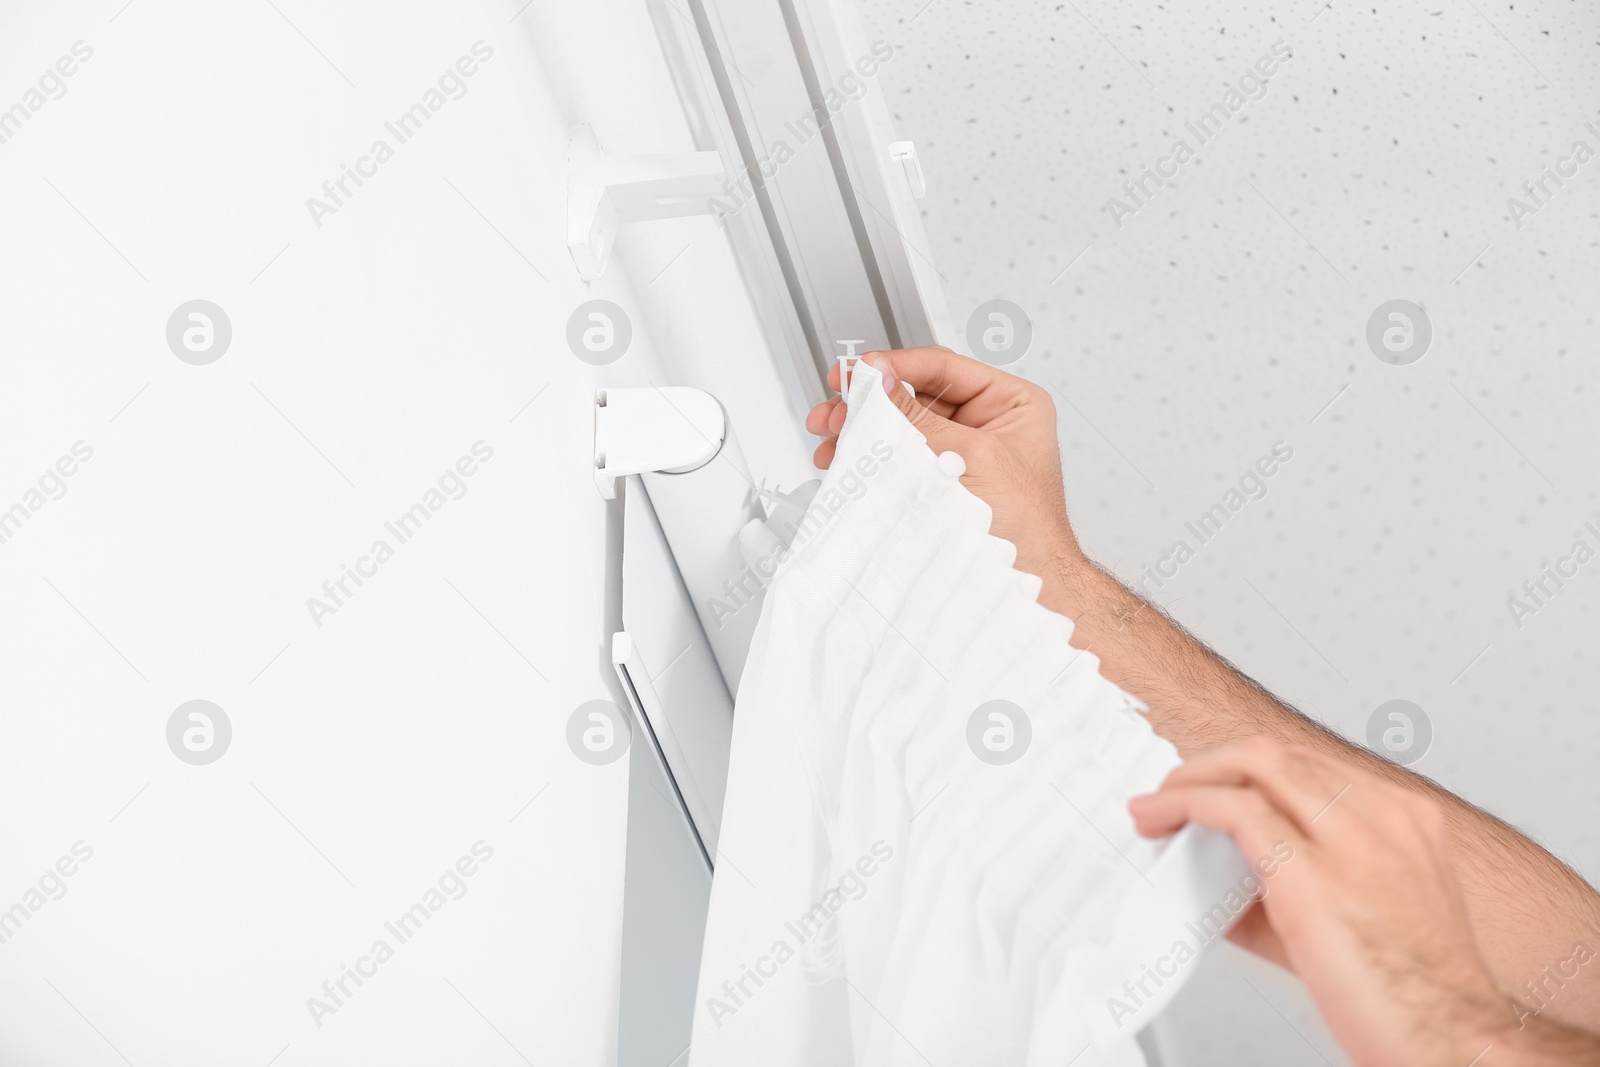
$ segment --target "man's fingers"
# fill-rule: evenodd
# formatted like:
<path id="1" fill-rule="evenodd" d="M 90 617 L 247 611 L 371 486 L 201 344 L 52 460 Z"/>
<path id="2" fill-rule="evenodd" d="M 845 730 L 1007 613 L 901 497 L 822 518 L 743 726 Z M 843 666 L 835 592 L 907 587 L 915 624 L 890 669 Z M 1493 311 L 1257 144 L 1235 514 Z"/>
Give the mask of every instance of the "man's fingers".
<path id="1" fill-rule="evenodd" d="M 1252 953 L 1277 964 L 1293 974 L 1294 970 L 1281 939 L 1273 928 L 1261 903 L 1257 902 L 1252 904 L 1226 936 L 1231 942 Z"/>
<path id="2" fill-rule="evenodd" d="M 875 368 L 885 359 L 898 380 L 910 383 L 919 397 L 937 413 L 966 426 L 983 426 L 1024 402 L 1033 388 L 1029 383 L 987 364 L 941 347 L 926 347 L 867 354 Z"/>
<path id="3" fill-rule="evenodd" d="M 945 401 L 956 407 L 969 402 L 997 382 L 1010 376 L 989 365 L 938 346 L 868 353 L 867 357 L 887 357 L 900 380 L 909 382 L 920 396 L 942 394 Z M 877 358 L 871 360 L 876 367 Z"/>
<path id="4" fill-rule="evenodd" d="M 917 402 L 937 414 L 949 418 L 955 411 L 958 405 L 946 398 L 941 398 L 934 394 L 924 395 L 918 390 Z M 830 388 L 838 392 L 840 391 L 840 379 L 839 366 L 836 362 L 828 372 L 827 380 Z M 874 357 L 873 365 L 881 367 L 880 360 L 888 356 L 889 352 L 876 352 L 866 354 Z M 842 397 L 833 402 L 843 402 Z M 913 389 L 918 389 L 913 382 Z"/>
<path id="5" fill-rule="evenodd" d="M 839 399 L 830 399 L 815 406 L 808 412 L 805 422 L 805 428 L 808 433 L 818 436 L 828 436 L 837 432 L 829 429 L 830 419 L 835 410 L 844 406 Z"/>
<path id="6" fill-rule="evenodd" d="M 983 432 L 946 418 L 939 409 L 957 414 L 954 404 L 907 391 L 897 373 L 898 360 L 908 352 L 880 352 L 867 355 L 870 365 L 882 372 L 884 386 L 889 399 L 926 438 L 931 449 L 937 453 L 952 451 L 962 455 L 970 464 L 977 450 L 987 443 Z M 825 469 L 831 462 L 837 445 L 834 439 L 842 430 L 847 414 L 847 404 L 841 399 L 833 399 L 816 406 L 808 413 L 805 426 L 809 433 L 831 438 L 818 446 L 814 455 L 815 466 Z M 942 352 L 955 359 L 964 359 L 942 349 L 908 350 L 913 354 L 923 352 Z M 829 374 L 829 383 L 838 386 L 837 363 Z"/>
<path id="7" fill-rule="evenodd" d="M 1250 863 L 1272 855 L 1273 849 L 1285 842 L 1298 849 L 1304 846 L 1304 837 L 1290 818 L 1259 790 L 1247 787 L 1209 785 L 1175 787 L 1165 784 L 1158 793 L 1134 798 L 1128 805 L 1139 834 L 1153 838 L 1169 836 L 1191 822 L 1228 834 Z"/>
<path id="8" fill-rule="evenodd" d="M 825 470 L 829 468 L 836 452 L 837 446 L 837 438 L 830 438 L 819 445 L 815 450 L 813 461 L 816 468 Z"/>
<path id="9" fill-rule="evenodd" d="M 1262 736 L 1234 743 L 1196 755 L 1172 771 L 1162 787 L 1249 786 L 1260 790 L 1295 823 L 1301 833 L 1310 834 L 1312 826 L 1335 804 L 1344 800 L 1356 776 L 1336 761 L 1306 748 L 1285 745 Z"/>
<path id="10" fill-rule="evenodd" d="M 978 450 L 987 443 L 986 436 L 981 431 L 953 422 L 923 404 L 896 382 L 889 394 L 891 400 L 925 438 L 930 448 L 936 453 L 952 451 L 962 455 L 969 467 L 973 465 Z"/>

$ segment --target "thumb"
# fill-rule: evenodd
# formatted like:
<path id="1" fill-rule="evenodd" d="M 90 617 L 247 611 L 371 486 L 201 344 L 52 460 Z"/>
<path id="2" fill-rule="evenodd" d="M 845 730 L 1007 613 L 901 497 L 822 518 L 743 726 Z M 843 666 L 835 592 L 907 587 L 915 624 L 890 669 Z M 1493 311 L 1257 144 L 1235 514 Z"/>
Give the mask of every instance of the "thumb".
<path id="1" fill-rule="evenodd" d="M 889 353 L 875 353 L 864 358 L 866 362 L 881 373 L 883 386 L 890 400 L 925 438 L 929 446 L 936 454 L 948 451 L 957 452 L 970 464 L 977 439 L 983 436 L 982 431 L 953 422 L 925 407 L 902 382 L 894 370 Z"/>

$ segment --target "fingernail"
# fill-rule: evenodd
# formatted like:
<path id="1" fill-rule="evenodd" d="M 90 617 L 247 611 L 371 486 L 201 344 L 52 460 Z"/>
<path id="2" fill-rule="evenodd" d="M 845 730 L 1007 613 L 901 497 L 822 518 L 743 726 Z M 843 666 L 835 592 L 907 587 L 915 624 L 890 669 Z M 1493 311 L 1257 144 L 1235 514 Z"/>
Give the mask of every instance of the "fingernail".
<path id="1" fill-rule="evenodd" d="M 895 391 L 899 385 L 899 380 L 893 370 L 890 357 L 887 353 L 872 353 L 864 357 L 865 361 L 882 374 L 882 385 L 886 394 L 893 398 Z"/>

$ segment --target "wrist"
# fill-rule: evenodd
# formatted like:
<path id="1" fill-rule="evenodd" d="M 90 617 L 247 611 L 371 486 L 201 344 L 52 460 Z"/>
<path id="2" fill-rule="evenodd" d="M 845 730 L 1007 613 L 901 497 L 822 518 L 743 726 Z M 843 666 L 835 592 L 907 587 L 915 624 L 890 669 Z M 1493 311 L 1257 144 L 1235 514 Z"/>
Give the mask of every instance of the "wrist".
<path id="1" fill-rule="evenodd" d="M 1115 581 L 1088 558 L 1068 532 L 1053 541 L 1041 574 L 1045 585 L 1040 600 L 1048 608 L 1074 619 L 1097 610 L 1108 595 L 1107 585 Z"/>
<path id="2" fill-rule="evenodd" d="M 1099 573 L 1080 546 L 1065 514 L 1061 512 L 1050 527 L 1048 534 L 1042 539 L 1045 555 L 1052 574 L 1058 581 L 1071 584 L 1081 583 Z"/>

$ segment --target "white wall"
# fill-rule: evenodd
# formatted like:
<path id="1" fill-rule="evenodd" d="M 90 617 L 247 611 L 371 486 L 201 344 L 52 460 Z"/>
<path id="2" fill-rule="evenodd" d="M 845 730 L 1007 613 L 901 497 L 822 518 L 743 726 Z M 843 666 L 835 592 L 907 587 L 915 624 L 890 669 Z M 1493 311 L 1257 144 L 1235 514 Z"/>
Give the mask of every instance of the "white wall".
<path id="1" fill-rule="evenodd" d="M 928 177 L 925 222 L 958 327 L 981 301 L 1001 296 L 1026 308 L 1036 327 L 1034 347 L 1016 369 L 1063 392 L 1061 432 L 1072 518 L 1091 552 L 1130 582 L 1182 537 L 1199 551 L 1155 597 L 1181 621 L 1281 696 L 1359 741 L 1378 703 L 1405 697 L 1426 710 L 1436 737 L 1416 768 L 1520 827 L 1593 879 L 1600 878 L 1600 838 L 1595 831 L 1597 562 L 1518 628 L 1507 595 L 1568 551 L 1582 523 L 1600 513 L 1600 455 L 1594 447 L 1597 163 L 1591 160 L 1549 205 L 1517 227 L 1505 201 L 1580 138 L 1599 151 L 1598 72 L 1589 55 L 1600 18 L 1590 6 L 1550 2 L 1509 5 L 1154 4 L 861 0 L 869 33 L 895 42 L 897 56 L 879 75 L 902 136 L 916 140 Z M 1338 1059 L 1304 1002 L 1267 971 L 1227 966 L 1194 984 L 1174 1011 L 1194 1064 L 1321 1064 L 1296 1026 Z M 1118 227 L 1103 207 L 1281 37 L 1296 54 L 1167 187 Z M 1436 328 L 1431 351 L 1407 368 L 1380 364 L 1364 343 L 1368 314 L 1394 297 L 1421 303 Z M 1278 439 L 1292 444 L 1296 457 L 1214 541 L 1199 547 L 1184 529 Z M 1295 1023 L 1264 1005 L 1245 975 Z"/>
<path id="2" fill-rule="evenodd" d="M 590 413 L 595 385 L 682 380 L 657 343 L 697 338 L 658 313 L 709 277 L 720 314 L 705 326 L 742 356 L 761 348 L 719 234 L 703 219 L 620 244 L 613 271 L 584 288 L 564 247 L 567 126 L 589 120 L 627 152 L 690 147 L 647 19 L 618 34 L 610 7 L 522 10 L 523 4 L 116 3 L 8 4 L 0 37 L 0 108 L 11 104 L 80 39 L 93 55 L 0 149 L 0 508 L 10 507 L 79 439 L 94 455 L 0 547 L 0 908 L 8 907 L 80 839 L 94 855 L 0 947 L 0 1061 L 23 1063 L 253 1064 L 610 1062 L 614 1054 L 627 762 L 592 768 L 567 751 L 566 718 L 581 701 L 607 696 L 601 627 L 602 507 L 592 481 Z M 494 856 L 407 944 L 319 1028 L 306 1005 L 480 839 Z M 623 362 L 601 370 L 574 359 L 563 338 L 569 313 L 596 295 L 634 309 L 634 346 Z M 230 349 L 207 367 L 180 362 L 164 339 L 172 309 L 197 296 L 220 304 L 233 324 Z M 230 749 L 210 766 L 186 765 L 166 745 L 168 716 L 194 697 L 215 701 L 233 723 Z M 405 545 L 384 529 L 480 440 L 494 455 Z M 494 54 L 404 145 L 384 129 L 481 39 Z M 381 137 L 395 153 L 319 227 L 305 203 Z M 319 626 L 306 602 L 383 537 L 396 553 Z M 686 237 L 695 245 L 671 276 L 663 268 Z M 611 83 L 598 98 L 574 71 Z"/>

